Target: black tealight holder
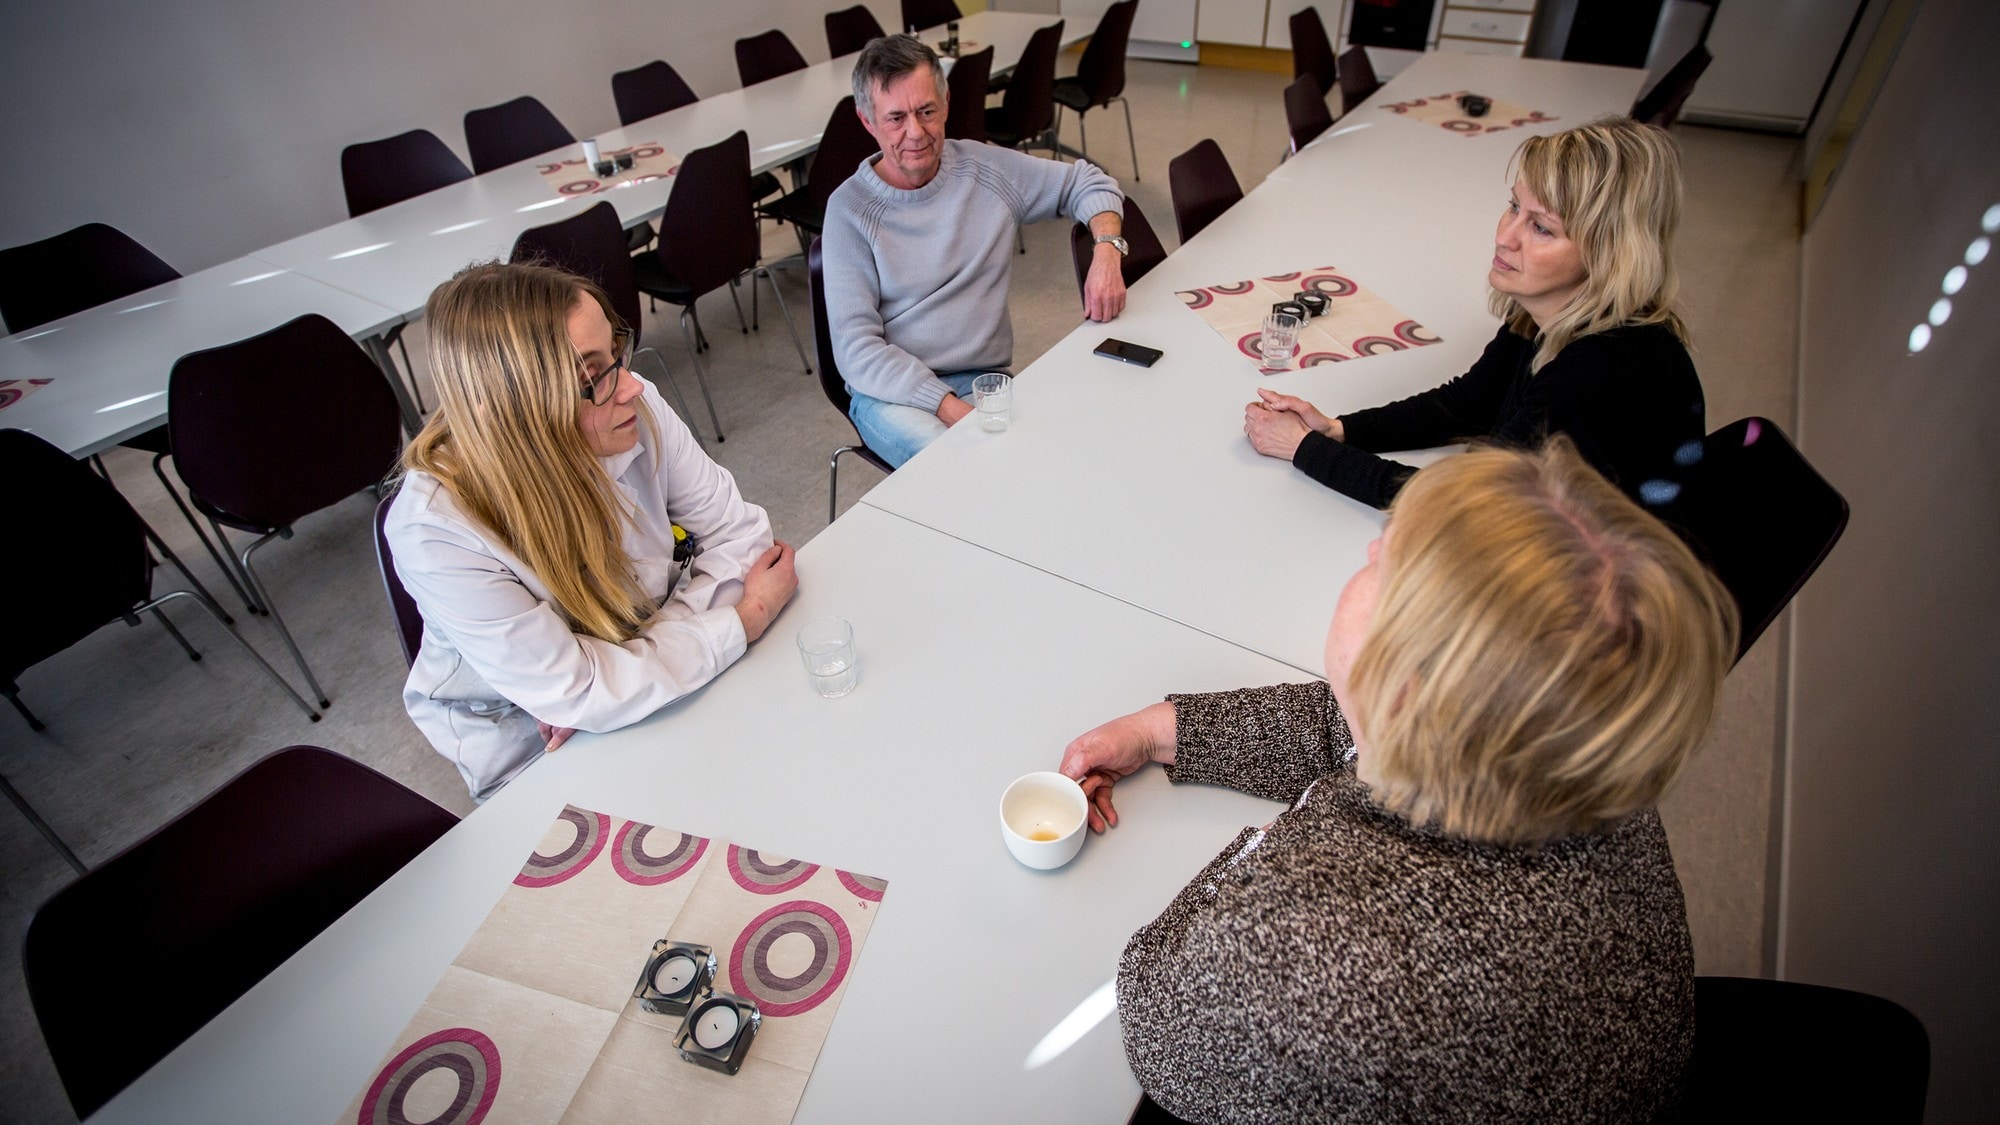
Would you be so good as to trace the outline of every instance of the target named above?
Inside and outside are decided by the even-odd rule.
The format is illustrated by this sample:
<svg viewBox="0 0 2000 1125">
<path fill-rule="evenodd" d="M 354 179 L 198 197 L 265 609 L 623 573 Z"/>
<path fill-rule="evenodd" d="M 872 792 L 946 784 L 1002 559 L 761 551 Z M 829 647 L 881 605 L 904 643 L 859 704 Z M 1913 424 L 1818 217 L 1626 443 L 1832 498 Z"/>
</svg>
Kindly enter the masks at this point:
<svg viewBox="0 0 2000 1125">
<path fill-rule="evenodd" d="M 1302 307 L 1309 318 L 1314 318 L 1325 315 L 1330 307 L 1331 300 L 1326 294 L 1310 291 L 1301 291 L 1292 301 Z"/>
<path fill-rule="evenodd" d="M 731 1076 L 739 1071 L 761 1022 L 761 1012 L 753 1000 L 729 993 L 711 992 L 696 1002 L 688 1010 L 675 1040 L 676 1049 L 684 1060 Z"/>
<path fill-rule="evenodd" d="M 1469 93 L 1460 96 L 1457 100 L 1460 107 L 1469 117 L 1477 118 L 1485 115 L 1491 109 L 1491 100 L 1485 97 Z"/>
<path fill-rule="evenodd" d="M 632 168 L 635 162 L 634 154 L 629 151 L 616 154 L 613 158 L 619 170 L 628 170 Z"/>
<path fill-rule="evenodd" d="M 614 159 L 601 159 L 595 164 L 593 170 L 598 178 L 607 178 L 614 174 L 618 166 Z"/>
<path fill-rule="evenodd" d="M 1295 299 L 1274 303 L 1271 308 L 1272 314 L 1288 314 L 1294 316 L 1302 323 L 1310 319 L 1308 310 L 1302 302 Z"/>
<path fill-rule="evenodd" d="M 663 1015 L 682 1016 L 713 980 L 717 963 L 711 947 L 662 939 L 656 942 L 633 994 L 647 1011 Z"/>
</svg>

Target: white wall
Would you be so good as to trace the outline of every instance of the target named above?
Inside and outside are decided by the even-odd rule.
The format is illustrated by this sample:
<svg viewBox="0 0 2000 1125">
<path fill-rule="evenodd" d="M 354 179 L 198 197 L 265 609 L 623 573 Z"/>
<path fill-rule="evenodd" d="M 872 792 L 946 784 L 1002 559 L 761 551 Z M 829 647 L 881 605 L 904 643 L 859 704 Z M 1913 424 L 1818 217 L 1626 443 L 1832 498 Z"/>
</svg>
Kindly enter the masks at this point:
<svg viewBox="0 0 2000 1125">
<path fill-rule="evenodd" d="M 572 132 L 582 137 L 617 125 L 609 76 L 659 57 L 669 61 L 702 96 L 737 88 L 732 41 L 774 27 L 783 28 L 810 62 L 827 58 L 822 15 L 843 3 L 782 0 L 592 0 L 562 4 L 539 0 L 331 0 L 13 0 L 0 6 L 0 131 L 9 160 L 0 175 L 0 247 L 38 239 L 85 222 L 104 221 L 128 232 L 186 273 L 347 217 L 338 166 L 342 147 L 420 127 L 432 130 L 464 158 L 463 112 L 529 94 L 541 99 Z M 894 29 L 898 0 L 869 0 L 882 26 Z"/>
<path fill-rule="evenodd" d="M 1962 262 L 1988 208 L 2000 204 L 2000 72 L 1990 55 L 2000 36 L 2000 7 L 1989 0 L 1927 0 L 1921 8 L 1804 244 L 1801 337 L 1801 434 L 1804 451 L 1853 504 L 1851 528 L 1796 604 L 1780 972 L 1786 978 L 1877 992 L 1910 1007 L 1926 1023 L 1934 1044 L 1930 1121 L 1992 1120 L 2000 1088 L 2000 707 L 2000 475 L 1994 452 L 2000 402 L 2000 253 L 1976 267 L 1926 349 L 1909 354 L 1909 331 L 1927 316 L 1948 268 Z"/>
</svg>

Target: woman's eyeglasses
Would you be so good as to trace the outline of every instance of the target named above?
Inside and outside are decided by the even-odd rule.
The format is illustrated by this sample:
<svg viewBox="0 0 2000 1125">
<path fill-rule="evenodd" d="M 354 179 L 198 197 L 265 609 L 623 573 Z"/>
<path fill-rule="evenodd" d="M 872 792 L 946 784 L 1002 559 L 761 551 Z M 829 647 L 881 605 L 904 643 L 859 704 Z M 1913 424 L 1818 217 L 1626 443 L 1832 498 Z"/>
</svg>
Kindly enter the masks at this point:
<svg viewBox="0 0 2000 1125">
<path fill-rule="evenodd" d="M 616 391 L 622 371 L 629 369 L 634 335 L 630 329 L 618 328 L 613 331 L 613 341 L 616 357 L 612 363 L 596 376 L 585 375 L 580 391 L 582 397 L 595 405 L 602 405 L 610 401 Z"/>
</svg>

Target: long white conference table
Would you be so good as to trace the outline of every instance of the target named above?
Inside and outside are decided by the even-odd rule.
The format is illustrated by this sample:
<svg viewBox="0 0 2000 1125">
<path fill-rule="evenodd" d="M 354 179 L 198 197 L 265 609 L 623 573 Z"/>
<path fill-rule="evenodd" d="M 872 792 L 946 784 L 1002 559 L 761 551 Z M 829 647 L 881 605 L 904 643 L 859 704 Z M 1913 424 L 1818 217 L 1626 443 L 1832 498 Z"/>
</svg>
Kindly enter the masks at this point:
<svg viewBox="0 0 2000 1125">
<path fill-rule="evenodd" d="M 506 257 L 521 231 L 572 216 L 608 198 L 628 227 L 659 216 L 672 189 L 672 178 L 581 197 L 560 197 L 535 167 L 550 155 L 581 155 L 575 147 L 493 171 L 282 242 L 175 282 L 0 340 L 0 380 L 49 379 L 50 383 L 0 413 L 0 426 L 30 430 L 77 457 L 88 456 L 164 423 L 170 367 L 182 354 L 256 335 L 309 312 L 325 315 L 367 348 L 388 375 L 412 432 L 420 420 L 380 340 L 393 326 L 420 318 L 430 291 L 469 262 Z M 853 56 L 842 56 L 754 86 L 724 93 L 599 136 L 606 149 L 655 142 L 677 157 L 746 129 L 756 172 L 780 167 L 816 150 L 831 109 L 849 93 Z M 1052 21 L 1044 15 L 985 12 L 961 20 L 961 41 L 994 46 L 997 71 L 1014 66 L 1034 31 Z M 1065 24 L 1064 43 L 1073 43 L 1089 33 Z"/>
<path fill-rule="evenodd" d="M 1436 52 L 1423 57 L 1130 288 L 1126 312 L 1108 325 L 1084 324 L 1019 374 L 1011 429 L 999 435 L 960 425 L 867 493 L 862 501 L 1318 674 L 1326 626 L 1344 579 L 1360 566 L 1382 515 L 1321 486 L 1283 461 L 1257 455 L 1242 434 L 1243 409 L 1261 386 L 1304 397 L 1331 415 L 1389 401 L 1436 385 L 1468 368 L 1498 327 L 1485 306 L 1494 229 L 1508 199 L 1510 156 L 1529 132 L 1553 132 L 1629 107 L 1644 75 L 1638 70 Z M 1441 336 L 1443 343 L 1267 377 L 1180 300 L 1179 290 L 1332 265 Z M 1460 136 L 1377 108 L 1387 102 L 1464 88 L 1555 114 L 1554 122 L 1484 136 Z M 1159 348 L 1165 357 L 1145 370 L 1091 354 L 1107 336 Z"/>
<path fill-rule="evenodd" d="M 997 436 L 958 426 L 800 550 L 801 593 L 765 638 L 713 685 L 622 732 L 578 738 L 529 770 L 106 1106 L 94 1122 L 330 1120 L 342 1112 L 566 803 L 888 878 L 889 888 L 800 1106 L 797 1121 L 1123 1121 L 1137 1095 L 1106 995 L 1123 942 L 1242 826 L 1268 821 L 1279 806 L 1219 788 L 1170 786 L 1156 769 L 1120 784 L 1121 826 L 1056 873 L 1020 868 L 998 839 L 997 796 L 1016 775 L 1053 766 L 1076 733 L 1169 694 L 1293 680 L 1314 672 L 1335 594 L 1380 520 L 1246 446 L 1239 411 L 1260 380 L 1172 295 L 1174 287 L 1336 263 L 1443 335 L 1446 343 L 1270 381 L 1339 410 L 1415 389 L 1463 368 L 1491 333 L 1481 279 L 1514 139 L 1452 137 L 1363 107 L 1135 287 L 1129 311 L 1112 326 L 1085 325 L 1024 373 L 1013 430 Z M 1388 86 L 1381 99 L 1469 86 L 1576 120 L 1629 105 L 1638 73 L 1464 56 L 1430 56 Z M 855 624 L 861 683 L 843 700 L 813 696 L 791 641 L 802 622 L 825 613 Z M 1157 345 L 1169 356 L 1149 372 L 1093 360 L 1088 350 L 1105 334 Z"/>
</svg>

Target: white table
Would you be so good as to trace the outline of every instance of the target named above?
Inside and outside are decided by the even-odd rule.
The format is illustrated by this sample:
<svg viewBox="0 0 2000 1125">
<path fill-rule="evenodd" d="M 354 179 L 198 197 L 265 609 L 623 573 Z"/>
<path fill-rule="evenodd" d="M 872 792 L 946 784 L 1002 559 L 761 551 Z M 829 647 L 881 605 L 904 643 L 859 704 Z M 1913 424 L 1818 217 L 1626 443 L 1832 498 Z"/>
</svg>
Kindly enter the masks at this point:
<svg viewBox="0 0 2000 1125">
<path fill-rule="evenodd" d="M 369 339 L 402 322 L 403 316 L 387 307 L 258 260 L 243 258 L 0 339 L 0 379 L 52 379 L 51 383 L 0 412 L 0 427 L 27 429 L 78 458 L 89 456 L 165 423 L 168 384 L 172 366 L 182 355 L 259 334 L 306 313 L 320 313 L 356 339 Z"/>
<path fill-rule="evenodd" d="M 1280 806 L 1216 787 L 1173 787 L 1154 769 L 1119 786 L 1121 825 L 1057 873 L 1018 866 L 999 839 L 997 798 L 1016 775 L 1055 766 L 1070 737 L 1176 690 L 1209 690 L 1300 678 L 1283 666 L 876 510 L 857 506 L 800 552 L 800 595 L 744 660 L 704 691 L 636 726 L 607 736 L 580 736 L 523 775 L 103 1109 L 93 1122 L 331 1121 L 365 1085 L 394 1039 L 566 803 L 888 878 L 890 884 L 796 1118 L 799 1124 L 890 1121 L 1121 1121 L 1137 1098 L 1113 1016 L 1040 1068 L 1025 1065 L 1031 1050 L 1074 1008 L 1111 979 L 1125 940 L 1245 825 L 1269 822 Z M 860 685 L 844 699 L 822 701 L 811 692 L 791 639 L 809 617 L 832 613 L 855 623 Z"/>
<path fill-rule="evenodd" d="M 1376 405 L 1435 385 L 1468 368 L 1498 327 L 1485 308 L 1492 232 L 1507 200 L 1509 159 L 1526 131 L 1467 138 L 1365 106 L 1350 114 L 1132 288 L 1126 313 L 1108 325 L 1084 324 L 1024 371 L 1016 387 L 1013 428 L 999 436 L 961 425 L 868 493 L 864 501 L 1317 674 L 1322 670 L 1324 631 L 1344 578 L 1360 566 L 1382 515 L 1319 485 L 1282 461 L 1257 455 L 1242 435 L 1242 411 L 1261 385 L 1303 396 L 1330 414 Z M 1267 378 L 1178 299 L 1175 290 L 1329 264 L 1342 270 L 1444 338 L 1441 344 Z M 1424 56 L 1377 95 L 1376 102 L 1470 87 L 1555 113 L 1562 119 L 1534 129 L 1550 133 L 1627 106 L 1643 75 L 1635 70 L 1440 53 Z M 1163 349 L 1165 357 L 1149 370 L 1091 355 L 1108 336 Z"/>
</svg>

